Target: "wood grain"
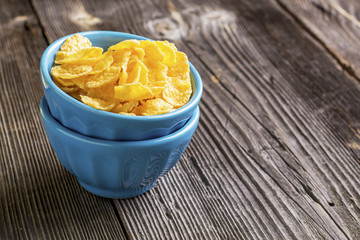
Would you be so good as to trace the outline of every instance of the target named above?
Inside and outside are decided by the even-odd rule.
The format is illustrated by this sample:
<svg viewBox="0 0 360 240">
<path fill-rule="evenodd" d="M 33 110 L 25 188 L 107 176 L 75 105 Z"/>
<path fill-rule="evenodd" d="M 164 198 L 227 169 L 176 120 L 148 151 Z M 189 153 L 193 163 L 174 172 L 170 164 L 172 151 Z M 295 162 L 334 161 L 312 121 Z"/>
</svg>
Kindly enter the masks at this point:
<svg viewBox="0 0 360 240">
<path fill-rule="evenodd" d="M 346 60 L 350 66 L 357 66 L 356 52 L 350 54 L 351 46 L 356 48 L 358 43 L 350 39 L 358 32 L 341 29 L 339 23 L 344 24 L 342 17 L 325 17 L 314 10 L 314 1 L 295 1 L 294 6 L 287 0 L 257 1 L 246 0 L 148 1 L 93 1 L 69 0 L 53 2 L 44 0 L 33 0 L 33 12 L 30 4 L 24 4 L 21 9 L 9 16 L 14 7 L 4 2 L 0 4 L 0 22 L 6 22 L 24 12 L 33 19 L 30 30 L 8 28 L 6 24 L 0 24 L 0 31 L 9 33 L 0 44 L 0 87 L 6 91 L 0 95 L 1 171 L 0 222 L 6 222 L 6 227 L 0 226 L 0 236 L 19 238 L 85 238 L 114 239 L 118 238 L 141 239 L 360 239 L 359 161 L 360 157 L 360 88 L 356 72 L 352 73 L 341 58 Z M 187 54 L 202 76 L 204 85 L 200 123 L 190 145 L 177 165 L 149 192 L 136 198 L 124 200 L 108 200 L 95 197 L 80 188 L 75 179 L 61 167 L 46 141 L 37 113 L 37 105 L 41 95 L 37 66 L 42 49 L 50 42 L 70 33 L 95 29 L 125 31 L 156 39 L 169 39 Z M 336 1 L 355 17 L 360 7 L 355 1 Z M 313 26 L 307 28 L 303 6 L 311 6 L 309 19 L 315 18 Z M 17 58 L 2 49 L 11 49 L 21 56 L 28 52 L 29 58 Z M 32 89 L 21 95 L 18 89 Z M 343 39 L 347 45 L 341 46 Z"/>
<path fill-rule="evenodd" d="M 147 194 L 131 200 L 115 201 L 120 217 L 125 223 L 125 229 L 137 238 L 162 238 L 181 239 L 185 238 L 218 239 L 260 239 L 355 238 L 359 235 L 358 208 L 353 208 L 350 199 L 357 204 L 359 199 L 359 182 L 353 177 L 359 172 L 357 154 L 343 141 L 357 140 L 352 131 L 358 123 L 359 113 L 356 108 L 358 102 L 359 86 L 342 72 L 334 59 L 296 22 L 275 2 L 257 2 L 243 1 L 239 4 L 212 2 L 153 2 L 149 3 L 104 1 L 104 9 L 93 1 L 87 5 L 87 13 L 101 20 L 100 29 L 129 29 L 138 34 L 154 38 L 170 39 L 189 55 L 200 71 L 205 83 L 205 91 L 201 106 L 202 120 L 198 131 L 180 163 L 168 176 L 160 180 L 158 186 Z M 40 11 L 42 15 L 52 16 L 53 12 Z M 62 34 L 69 32 L 70 27 L 63 30 Z M 332 99 L 341 96 L 337 102 Z M 62 23 L 70 22 L 62 18 Z M 60 33 L 50 33 L 56 37 Z"/>
<path fill-rule="evenodd" d="M 75 178 L 68 174 L 56 158 L 47 141 L 40 120 L 38 105 L 42 94 L 39 72 L 39 61 L 42 53 L 48 44 L 44 37 L 36 15 L 30 3 L 24 1 L 21 5 L 17 2 L 0 1 L 0 120 L 0 239 L 124 239 L 125 237 L 111 202 L 87 193 L 76 182 Z"/>
<path fill-rule="evenodd" d="M 349 74 L 360 80 L 360 60 L 359 56 L 360 46 L 359 42 L 360 34 L 360 19 L 359 10 L 360 6 L 359 1 L 353 0 L 348 1 L 326 0 L 294 0 L 278 0 L 281 6 L 302 25 L 303 28 L 314 36 L 340 64 Z M 331 27 L 329 28 L 328 22 L 331 22 Z"/>
</svg>

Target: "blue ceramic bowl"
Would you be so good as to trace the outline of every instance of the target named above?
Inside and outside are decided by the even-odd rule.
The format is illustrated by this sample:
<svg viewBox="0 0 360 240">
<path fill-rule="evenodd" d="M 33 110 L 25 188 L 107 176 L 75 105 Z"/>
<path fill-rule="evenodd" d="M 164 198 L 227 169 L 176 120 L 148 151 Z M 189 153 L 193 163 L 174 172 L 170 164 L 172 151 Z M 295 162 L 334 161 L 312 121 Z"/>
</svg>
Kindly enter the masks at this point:
<svg viewBox="0 0 360 240">
<path fill-rule="evenodd" d="M 67 170 L 77 177 L 79 184 L 91 193 L 104 197 L 111 198 L 130 198 L 141 194 L 147 191 L 154 186 L 158 178 L 166 174 L 177 162 L 188 145 L 197 127 L 200 114 L 198 106 L 192 115 L 183 127 L 173 133 L 166 136 L 154 139 L 138 141 L 113 141 L 97 139 L 82 135 L 70 130 L 62 125 L 54 119 L 50 112 L 45 98 L 43 97 L 40 104 L 41 119 L 49 141 L 55 152 L 58 158 Z"/>
<path fill-rule="evenodd" d="M 181 108 L 169 113 L 153 116 L 129 116 L 102 111 L 93 108 L 75 99 L 68 95 L 55 85 L 51 77 L 50 72 L 55 56 L 63 42 L 71 35 L 68 35 L 52 43 L 44 52 L 42 56 L 40 66 L 42 83 L 46 98 L 52 115 L 66 127 L 85 135 L 98 138 L 110 140 L 143 140 L 155 138 L 167 135 L 181 128 L 190 117 L 198 106 L 202 93 L 202 81 L 197 71 L 190 62 L 190 73 L 193 92 L 189 102 Z M 92 31 L 79 33 L 90 39 L 94 46 L 102 47 L 106 51 L 108 47 L 121 41 L 127 39 L 136 39 L 143 40 L 148 39 L 143 37 L 126 33 L 106 31 Z"/>
</svg>

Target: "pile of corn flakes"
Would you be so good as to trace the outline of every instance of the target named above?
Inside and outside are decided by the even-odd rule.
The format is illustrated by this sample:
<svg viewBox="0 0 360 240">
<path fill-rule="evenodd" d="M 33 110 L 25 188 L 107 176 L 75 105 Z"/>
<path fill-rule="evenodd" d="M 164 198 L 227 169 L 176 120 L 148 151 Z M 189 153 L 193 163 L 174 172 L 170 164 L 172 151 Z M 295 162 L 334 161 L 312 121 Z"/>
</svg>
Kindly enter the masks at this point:
<svg viewBox="0 0 360 240">
<path fill-rule="evenodd" d="M 92 46 L 88 38 L 76 34 L 66 39 L 55 58 L 55 65 L 51 70 L 52 78 L 59 88 L 73 97 L 86 104 L 97 109 L 127 115 L 140 115 L 144 116 L 168 113 L 185 105 L 188 101 L 192 92 L 190 80 L 190 71 L 187 56 L 182 52 L 177 51 L 175 45 L 166 41 L 152 41 L 126 40 L 112 46 L 104 53 L 102 48 Z"/>
</svg>

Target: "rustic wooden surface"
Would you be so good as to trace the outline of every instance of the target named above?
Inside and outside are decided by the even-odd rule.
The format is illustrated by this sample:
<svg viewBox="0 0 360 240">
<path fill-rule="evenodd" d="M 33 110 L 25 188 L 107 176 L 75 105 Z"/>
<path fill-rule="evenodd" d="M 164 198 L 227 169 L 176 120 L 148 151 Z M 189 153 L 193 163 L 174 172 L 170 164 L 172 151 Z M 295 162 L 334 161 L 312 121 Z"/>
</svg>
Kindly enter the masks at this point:
<svg viewBox="0 0 360 240">
<path fill-rule="evenodd" d="M 126 1 L 106 0 L 102 1 L 68 0 L 59 1 L 39 0 L 0 1 L 0 239 L 360 239 L 360 40 L 360 3 L 355 0 L 212 0 Z M 47 141 L 40 120 L 38 106 L 42 93 L 39 75 L 39 60 L 46 46 L 58 38 L 71 33 L 89 30 L 113 30 L 133 33 L 155 39 L 168 39 L 186 53 L 203 78 L 204 92 L 200 105 L 202 113 L 199 126 L 188 148 L 175 168 L 158 182 L 154 188 L 142 196 L 125 200 L 112 200 L 94 196 L 81 188 L 74 177 L 62 167 Z"/>
</svg>

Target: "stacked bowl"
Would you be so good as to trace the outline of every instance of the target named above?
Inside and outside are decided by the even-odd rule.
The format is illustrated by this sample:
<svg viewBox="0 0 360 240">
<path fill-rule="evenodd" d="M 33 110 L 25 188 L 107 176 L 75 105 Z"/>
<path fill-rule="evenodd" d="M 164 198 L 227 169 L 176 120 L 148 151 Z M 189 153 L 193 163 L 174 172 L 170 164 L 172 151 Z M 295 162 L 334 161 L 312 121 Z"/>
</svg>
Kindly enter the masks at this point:
<svg viewBox="0 0 360 240">
<path fill-rule="evenodd" d="M 129 116 L 98 110 L 86 105 L 63 92 L 52 80 L 50 72 L 56 54 L 68 35 L 54 42 L 46 49 L 42 56 L 40 65 L 42 85 L 45 95 L 41 100 L 40 107 L 40 114 L 47 137 L 57 156 L 66 169 L 76 177 L 81 186 L 92 193 L 103 197 L 114 198 L 130 198 L 141 194 L 153 187 L 158 178 L 166 174 L 177 162 L 188 145 L 197 127 L 200 114 L 198 105 L 202 94 L 202 84 L 200 76 L 191 63 L 189 63 L 192 89 L 192 94 L 188 103 L 184 106 L 169 113 L 152 116 Z M 110 46 L 127 39 L 147 40 L 143 37 L 119 32 L 101 31 L 82 32 L 80 35 L 87 37 L 94 45 L 106 49 Z"/>
</svg>

